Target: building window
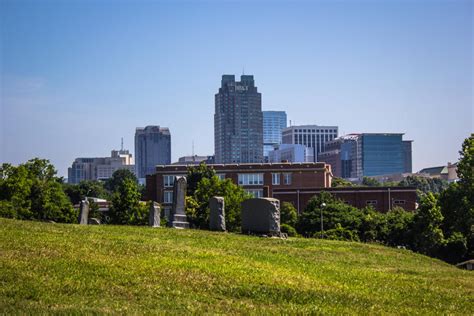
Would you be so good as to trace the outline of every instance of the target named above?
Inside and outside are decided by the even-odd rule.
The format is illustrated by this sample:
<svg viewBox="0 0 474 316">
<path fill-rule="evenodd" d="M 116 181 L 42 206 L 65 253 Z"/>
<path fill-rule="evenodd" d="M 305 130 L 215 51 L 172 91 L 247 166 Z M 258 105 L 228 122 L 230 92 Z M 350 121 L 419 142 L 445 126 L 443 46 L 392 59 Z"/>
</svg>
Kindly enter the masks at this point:
<svg viewBox="0 0 474 316">
<path fill-rule="evenodd" d="M 377 205 L 377 200 L 366 200 L 366 205 Z"/>
<path fill-rule="evenodd" d="M 263 173 L 260 173 L 256 174 L 238 174 L 238 184 L 241 185 L 263 185 Z"/>
<path fill-rule="evenodd" d="M 406 201 L 404 200 L 394 200 L 393 203 L 395 205 L 405 205 L 406 203 Z"/>
<path fill-rule="evenodd" d="M 263 190 L 261 189 L 247 189 L 249 190 L 244 190 L 248 193 L 254 196 L 254 198 L 259 198 L 263 197 Z"/>
<path fill-rule="evenodd" d="M 176 176 L 174 175 L 164 175 L 163 178 L 164 187 L 173 187 L 174 183 L 174 180 Z"/>
<path fill-rule="evenodd" d="M 272 173 L 272 185 L 280 185 L 280 173 Z"/>
<path fill-rule="evenodd" d="M 173 192 L 171 191 L 164 191 L 164 203 L 172 203 L 173 201 Z"/>
<path fill-rule="evenodd" d="M 284 180 L 284 184 L 287 185 L 291 185 L 292 181 L 292 174 L 290 173 L 285 173 L 283 174 Z"/>
<path fill-rule="evenodd" d="M 225 178 L 225 174 L 217 174 L 217 176 L 220 180 L 224 180 Z"/>
</svg>

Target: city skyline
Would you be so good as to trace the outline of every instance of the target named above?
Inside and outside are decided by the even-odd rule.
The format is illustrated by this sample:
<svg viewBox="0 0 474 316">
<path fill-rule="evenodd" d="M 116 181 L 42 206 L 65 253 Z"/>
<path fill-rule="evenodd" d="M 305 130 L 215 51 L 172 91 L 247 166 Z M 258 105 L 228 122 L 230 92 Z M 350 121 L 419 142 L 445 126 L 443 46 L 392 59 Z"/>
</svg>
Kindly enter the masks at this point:
<svg viewBox="0 0 474 316">
<path fill-rule="evenodd" d="M 471 1 L 405 2 L 401 1 L 342 3 L 319 2 L 275 3 L 270 9 L 264 2 L 257 2 L 250 11 L 242 2 L 223 3 L 205 2 L 178 5 L 171 2 L 76 3 L 3 1 L 0 5 L 1 31 L 0 162 L 18 164 L 34 157 L 49 159 L 56 167 L 60 176 L 67 176 L 67 167 L 78 157 L 105 157 L 124 137 L 125 147 L 133 151 L 135 127 L 157 125 L 168 127 L 173 135 L 172 160 L 192 153 L 193 144 L 197 155 L 213 155 L 213 116 L 215 87 L 222 74 L 246 72 L 255 76 L 262 99 L 262 110 L 285 110 L 292 125 L 339 125 L 339 134 L 380 132 L 405 133 L 405 138 L 413 140 L 413 171 L 457 161 L 460 144 L 472 131 L 472 5 Z M 239 25 L 238 31 L 229 30 L 228 25 Z M 245 41 L 246 45 L 236 46 L 234 40 Z"/>
</svg>

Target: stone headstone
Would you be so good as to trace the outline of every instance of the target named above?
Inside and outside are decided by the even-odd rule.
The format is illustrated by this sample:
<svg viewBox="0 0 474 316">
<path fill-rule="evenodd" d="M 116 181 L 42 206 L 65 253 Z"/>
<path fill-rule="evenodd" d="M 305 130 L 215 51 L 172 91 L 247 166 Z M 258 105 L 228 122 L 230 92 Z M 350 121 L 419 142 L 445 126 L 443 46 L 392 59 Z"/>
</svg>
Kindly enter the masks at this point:
<svg viewBox="0 0 474 316">
<path fill-rule="evenodd" d="M 95 218 L 91 218 L 88 220 L 88 224 L 91 225 L 99 225 L 101 224 L 99 219 Z"/>
<path fill-rule="evenodd" d="M 241 217 L 242 223 L 241 225 L 242 233 L 249 234 L 258 234 L 272 236 L 281 236 L 280 225 L 280 204 L 279 200 L 272 198 L 254 198 L 243 201 L 241 205 L 242 206 Z"/>
<path fill-rule="evenodd" d="M 209 201 L 210 211 L 209 223 L 210 225 L 210 230 L 217 231 L 226 231 L 225 216 L 225 205 L 224 198 L 215 196 L 216 197 L 211 197 Z"/>
<path fill-rule="evenodd" d="M 161 209 L 158 203 L 154 202 L 150 205 L 149 212 L 149 226 L 154 227 L 160 227 L 160 219 Z"/>
<path fill-rule="evenodd" d="M 89 209 L 90 209 L 88 200 L 82 200 L 80 203 L 79 215 L 78 219 L 78 223 L 82 225 L 87 225 L 88 223 Z"/>
<path fill-rule="evenodd" d="M 173 203 L 171 212 L 170 216 L 169 225 L 170 227 L 179 228 L 189 228 L 189 223 L 187 220 L 185 212 L 185 202 L 187 186 L 187 182 L 186 177 L 182 176 L 177 176 L 174 181 L 173 194 Z"/>
</svg>

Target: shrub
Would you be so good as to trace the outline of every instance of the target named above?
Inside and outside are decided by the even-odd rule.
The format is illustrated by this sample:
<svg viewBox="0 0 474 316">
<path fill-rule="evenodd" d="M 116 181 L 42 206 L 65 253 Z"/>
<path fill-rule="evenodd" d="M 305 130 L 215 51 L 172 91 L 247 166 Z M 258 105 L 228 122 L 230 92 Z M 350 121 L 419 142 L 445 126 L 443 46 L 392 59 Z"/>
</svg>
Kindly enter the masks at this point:
<svg viewBox="0 0 474 316">
<path fill-rule="evenodd" d="M 286 233 L 288 236 L 293 237 L 297 236 L 297 232 L 295 228 L 287 224 L 281 224 L 280 228 L 282 233 Z"/>
</svg>

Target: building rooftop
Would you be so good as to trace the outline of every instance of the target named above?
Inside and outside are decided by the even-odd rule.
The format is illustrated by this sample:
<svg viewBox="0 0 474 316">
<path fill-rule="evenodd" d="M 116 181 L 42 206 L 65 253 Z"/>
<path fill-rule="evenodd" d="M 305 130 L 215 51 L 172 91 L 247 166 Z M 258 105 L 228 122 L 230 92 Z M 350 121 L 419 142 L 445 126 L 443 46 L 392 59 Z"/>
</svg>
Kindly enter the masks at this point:
<svg viewBox="0 0 474 316">
<path fill-rule="evenodd" d="M 434 175 L 447 174 L 448 172 L 446 166 L 438 166 L 440 167 L 435 167 L 425 168 L 419 171 L 419 173 L 429 174 L 430 175 Z"/>
</svg>

